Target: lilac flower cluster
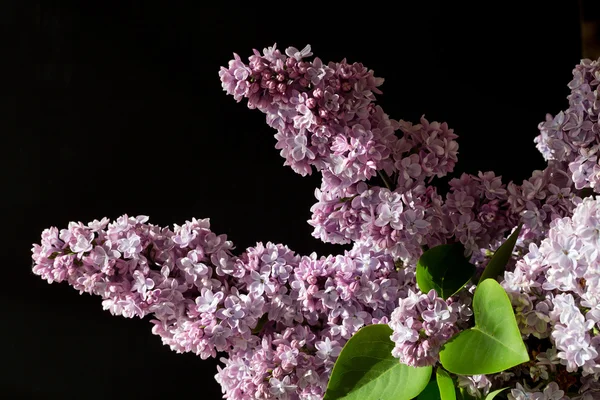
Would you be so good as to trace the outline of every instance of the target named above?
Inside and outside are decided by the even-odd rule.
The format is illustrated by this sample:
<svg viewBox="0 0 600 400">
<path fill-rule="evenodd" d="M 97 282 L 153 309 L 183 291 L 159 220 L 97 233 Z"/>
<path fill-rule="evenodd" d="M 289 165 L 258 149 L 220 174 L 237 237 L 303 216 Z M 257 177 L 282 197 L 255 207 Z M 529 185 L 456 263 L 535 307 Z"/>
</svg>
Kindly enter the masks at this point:
<svg viewBox="0 0 600 400">
<path fill-rule="evenodd" d="M 598 88 L 600 81 L 600 61 L 582 60 L 573 71 L 573 78 L 568 86 L 572 93 L 568 96 L 569 108 L 560 112 L 554 117 L 548 114 L 545 121 L 539 124 L 540 135 L 535 138 L 536 146 L 546 160 L 555 160 L 568 162 L 568 169 L 577 189 L 591 188 L 597 191 L 600 187 L 600 167 L 598 160 L 597 152 L 600 145 L 600 126 L 598 118 L 600 113 L 600 96 Z"/>
<path fill-rule="evenodd" d="M 430 181 L 435 177 L 441 178 L 453 171 L 457 160 L 458 144 L 455 140 L 458 136 L 448 127 L 447 123 L 429 122 L 422 116 L 418 125 L 403 120 L 399 120 L 399 130 L 403 133 L 393 151 L 395 174 L 397 174 L 396 187 L 403 191 L 425 183 L 426 178 Z"/>
<path fill-rule="evenodd" d="M 35 244 L 33 248 L 34 272 L 50 282 L 66 281 L 76 289 L 103 297 L 103 307 L 113 314 L 131 318 L 136 316 L 141 318 L 149 314 L 155 316 L 155 331 L 175 350 L 194 351 L 203 358 L 216 355 L 216 351 L 225 351 L 246 339 L 262 313 L 260 301 L 238 293 L 230 281 L 231 274 L 239 271 L 230 252 L 233 246 L 224 235 L 217 235 L 210 231 L 209 219 L 193 220 L 181 226 L 175 225 L 173 231 L 146 223 L 149 217 L 141 216 L 135 218 L 124 215 L 112 223 L 106 218 L 86 225 L 72 222 L 67 229 L 48 228 L 43 232 L 41 245 Z M 234 302 L 244 305 L 244 321 L 237 313 L 229 314 L 229 308 L 216 307 L 220 304 L 230 304 Z M 186 331 L 188 338 L 178 335 L 179 331 Z M 190 319 L 190 315 L 204 317 Z"/>
<path fill-rule="evenodd" d="M 276 130 L 277 148 L 294 171 L 303 175 L 310 174 L 312 165 L 323 174 L 323 190 L 333 195 L 339 194 L 353 184 L 371 179 L 379 170 L 394 176 L 400 188 L 407 189 L 423 183 L 426 178 L 441 177 L 452 171 L 456 162 L 458 146 L 453 132 L 445 123 L 429 122 L 424 118 L 416 125 L 403 121 L 398 122 L 390 119 L 374 101 L 384 80 L 376 77 L 360 63 L 350 64 L 346 62 L 324 64 L 318 57 L 311 61 L 304 60 L 312 55 L 310 45 L 299 51 L 291 46 L 283 54 L 274 46 L 263 50 L 262 56 L 256 49 L 246 65 L 236 53 L 227 68 L 222 67 L 219 73 L 224 90 L 238 101 L 248 98 L 248 108 L 256 108 L 267 114 L 267 123 Z M 404 134 L 400 139 L 394 134 L 398 129 Z"/>
<path fill-rule="evenodd" d="M 431 122 L 422 117 L 419 124 L 391 120 L 375 102 L 382 81 L 360 63 L 307 61 L 312 55 L 310 45 L 301 50 L 291 47 L 282 53 L 273 46 L 250 56 L 246 65 L 237 54 L 219 73 L 223 89 L 237 100 L 247 99 L 249 108 L 265 112 L 268 125 L 275 129 L 276 146 L 287 164 L 303 176 L 319 170 L 323 177 L 309 223 L 315 228 L 312 235 L 328 243 L 353 244 L 352 249 L 336 256 L 298 255 L 282 244 L 259 243 L 236 256 L 226 236 L 212 233 L 208 219 L 188 221 L 171 229 L 150 225 L 146 216 L 96 220 L 88 224 L 71 222 L 66 229 L 48 228 L 32 249 L 33 271 L 50 283 L 65 281 L 81 292 L 102 296 L 104 309 L 127 318 L 152 316 L 153 332 L 175 352 L 192 352 L 205 359 L 225 352 L 216 377 L 228 399 L 322 399 L 339 351 L 358 329 L 369 324 L 387 324 L 393 329 L 394 357 L 411 366 L 436 365 L 440 347 L 456 333 L 472 325 L 473 284 L 445 301 L 434 292 L 422 293 L 416 287 L 415 266 L 425 247 L 460 241 L 473 262 L 482 268 L 511 231 L 523 221 L 514 257 L 509 263 L 502 284 L 511 299 L 518 325 L 532 356 L 532 361 L 495 375 L 457 376 L 459 386 L 478 399 L 495 389 L 510 387 L 509 400 L 600 399 L 600 198 L 582 198 L 579 189 L 600 187 L 600 167 L 597 162 L 600 62 L 585 60 L 574 69 L 568 110 L 541 124 L 536 143 L 549 165 L 518 185 L 486 171 L 450 179 L 448 192 L 442 195 L 428 183 L 453 171 L 457 158 L 456 134 L 445 123 Z M 379 174 L 386 187 L 375 185 L 371 179 Z"/>
<path fill-rule="evenodd" d="M 318 202 L 311 209 L 313 214 L 309 223 L 315 227 L 312 235 L 326 242 L 339 243 L 357 242 L 386 252 L 406 263 L 414 263 L 422 253 L 422 245 L 432 247 L 452 239 L 462 242 L 470 253 L 496 245 L 501 241 L 508 230 L 517 224 L 519 214 L 510 207 L 506 185 L 492 172 L 480 173 L 476 176 L 465 174 L 450 181 L 450 190 L 444 200 L 433 187 L 421 184 L 410 189 L 397 188 L 393 191 L 361 182 L 346 189 L 339 198 L 321 190 L 315 191 Z"/>
<path fill-rule="evenodd" d="M 415 275 L 408 271 L 397 271 L 391 257 L 358 246 L 343 255 L 324 257 L 296 255 L 285 246 L 259 243 L 238 257 L 230 253 L 233 246 L 224 236 L 211 233 L 208 220 L 192 220 L 172 230 L 151 225 L 146 217 L 129 217 L 125 215 L 110 224 L 107 218 L 87 224 L 71 223 L 67 229 L 48 228 L 42 233 L 42 243 L 33 247 L 34 272 L 50 282 L 66 281 L 80 291 L 102 296 L 104 308 L 113 314 L 128 317 L 152 315 L 153 333 L 159 335 L 164 343 L 177 352 L 193 352 L 202 358 L 215 357 L 218 352 L 226 352 L 230 357 L 217 376 L 228 398 L 247 398 L 249 393 L 263 393 L 265 397 L 294 398 L 323 395 L 331 369 L 344 343 L 362 326 L 372 323 L 387 323 L 399 296 L 404 296 Z"/>
<path fill-rule="evenodd" d="M 549 379 L 560 374 L 558 368 L 562 368 L 563 374 L 578 373 L 582 381 L 588 376 L 596 380 L 600 377 L 600 338 L 598 329 L 600 325 L 600 292 L 598 285 L 600 278 L 600 197 L 579 199 L 571 217 L 555 218 L 551 223 L 546 236 L 539 245 L 533 242 L 529 244 L 528 253 L 516 263 L 514 270 L 505 272 L 503 284 L 512 300 L 521 332 L 526 339 L 531 335 L 541 339 L 550 339 L 552 346 L 546 353 L 552 361 L 541 359 L 532 366 L 529 373 L 533 381 Z M 590 395 L 594 399 L 600 397 L 597 387 Z M 517 394 L 513 394 L 513 398 L 519 398 Z"/>
<path fill-rule="evenodd" d="M 362 326 L 373 323 L 386 323 L 399 297 L 405 296 L 406 290 L 414 281 L 414 275 L 407 271 L 396 271 L 390 257 L 362 248 L 356 247 L 344 255 L 321 257 L 314 255 L 302 257 L 294 267 L 289 279 L 287 291 L 280 290 L 280 299 L 270 301 L 274 313 L 269 313 L 261 334 L 262 340 L 254 346 L 231 352 L 228 359 L 221 359 L 225 366 L 219 369 L 216 379 L 222 385 L 226 398 L 241 399 L 253 395 L 259 398 L 322 399 L 334 363 L 346 341 Z"/>
<path fill-rule="evenodd" d="M 543 291 L 561 292 L 553 298 L 554 309 L 550 314 L 554 326 L 552 334 L 558 349 L 564 350 L 558 355 L 570 371 L 582 367 L 585 374 L 593 373 L 596 377 L 600 376 L 600 368 L 598 354 L 600 343 L 600 336 L 589 336 L 593 326 L 600 327 L 600 258 L 598 254 L 600 247 L 600 197 L 593 198 L 587 197 L 575 208 L 572 218 L 564 218 L 553 221 L 548 237 L 541 244 L 538 252 L 539 264 L 537 281 Z M 581 313 L 580 308 L 586 309 L 585 316 Z"/>
<path fill-rule="evenodd" d="M 480 172 L 476 175 L 465 174 L 450 180 L 450 189 L 444 199 L 433 187 L 420 184 L 410 189 L 397 188 L 393 190 L 361 182 L 354 184 L 335 195 L 322 188 L 314 191 L 318 202 L 311 208 L 312 216 L 308 222 L 314 227 L 313 236 L 329 243 L 359 243 L 384 251 L 408 264 L 414 264 L 422 252 L 422 246 L 430 247 L 456 240 L 464 244 L 468 252 L 474 254 L 496 249 L 503 241 L 507 233 L 521 221 L 524 225 L 518 244 L 525 248 L 532 242 L 538 243 L 547 233 L 552 220 L 570 215 L 575 205 L 580 199 L 576 194 L 565 163 L 551 162 L 543 171 L 536 171 L 520 185 L 510 182 L 506 185 L 492 172 Z"/>
<path fill-rule="evenodd" d="M 524 229 L 520 236 L 521 244 L 525 246 L 533 242 L 539 243 L 547 234 L 551 222 L 555 219 L 571 215 L 575 205 L 580 201 L 568 171 L 568 167 L 565 162 L 549 161 L 547 167 L 543 170 L 535 170 L 529 179 L 523 181 L 521 185 L 517 185 L 511 182 L 508 186 L 508 201 L 510 205 L 511 212 L 519 216 L 524 224 Z"/>
<path fill-rule="evenodd" d="M 519 383 L 516 384 L 516 389 L 511 389 L 508 396 L 509 400 L 559 400 L 566 399 L 565 392 L 561 390 L 556 382 L 551 382 L 541 391 L 532 390 L 525 387 Z"/>
<path fill-rule="evenodd" d="M 399 300 L 399 305 L 392 313 L 388 324 L 394 332 L 390 339 L 396 343 L 391 355 L 398 358 L 402 363 L 410 366 L 419 367 L 436 364 L 439 359 L 439 351 L 442 345 L 459 330 L 456 326 L 457 316 L 443 299 L 438 297 L 434 289 L 425 294 L 420 295 L 410 290 L 406 297 Z"/>
<path fill-rule="evenodd" d="M 488 379 L 486 375 L 474 375 L 470 376 L 458 375 L 458 387 L 466 389 L 467 393 L 471 396 L 477 398 L 481 398 L 487 396 L 492 386 L 492 382 Z"/>
<path fill-rule="evenodd" d="M 395 258 L 400 258 L 407 262 L 416 260 L 422 251 L 420 247 L 428 238 L 431 245 L 435 239 L 432 235 L 435 228 L 440 225 L 441 211 L 438 206 L 442 200 L 433 187 L 418 186 L 413 189 L 403 192 L 376 186 L 369 186 L 363 181 L 345 190 L 343 198 L 333 197 L 317 189 L 316 195 L 319 202 L 311 208 L 313 214 L 309 223 L 316 228 L 312 235 L 326 242 L 339 243 L 353 242 L 387 252 Z"/>
<path fill-rule="evenodd" d="M 283 55 L 275 46 L 264 49 L 262 54 L 256 49 L 246 65 L 236 53 L 227 68 L 222 67 L 219 73 L 224 90 L 238 101 L 248 98 L 248 107 L 258 109 L 267 115 L 267 123 L 276 130 L 277 147 L 285 159 L 285 163 L 302 175 L 310 174 L 312 166 L 323 172 L 325 180 L 336 181 L 336 186 L 344 187 L 375 176 L 377 170 L 394 168 L 390 153 L 394 143 L 398 140 L 394 133 L 398 126 L 397 122 L 390 120 L 380 107 L 374 106 L 375 94 L 381 93 L 378 88 L 384 80 L 376 77 L 360 63 L 351 64 L 345 61 L 325 64 L 317 57 L 310 62 L 303 59 L 312 55 L 310 45 L 300 51 L 290 46 Z"/>
<path fill-rule="evenodd" d="M 450 190 L 446 197 L 442 210 L 444 218 L 444 235 L 448 238 L 454 237 L 464 245 L 471 253 L 479 250 L 497 246 L 504 238 L 511 228 L 517 225 L 518 219 L 513 211 L 509 206 L 506 185 L 502 183 L 500 176 L 496 176 L 493 172 L 479 172 L 477 176 L 462 174 L 460 178 L 455 178 L 450 181 Z"/>
<path fill-rule="evenodd" d="M 553 300 L 554 309 L 550 312 L 550 318 L 554 322 L 552 335 L 556 348 L 561 351 L 556 355 L 566 363 L 567 371 L 572 372 L 577 371 L 581 367 L 583 371 L 584 375 L 593 374 L 600 375 L 600 366 L 598 356 L 600 348 L 600 337 L 596 336 L 592 338 L 590 332 L 596 323 L 591 319 L 586 319 L 579 309 L 572 294 L 561 294 L 556 296 Z"/>
</svg>

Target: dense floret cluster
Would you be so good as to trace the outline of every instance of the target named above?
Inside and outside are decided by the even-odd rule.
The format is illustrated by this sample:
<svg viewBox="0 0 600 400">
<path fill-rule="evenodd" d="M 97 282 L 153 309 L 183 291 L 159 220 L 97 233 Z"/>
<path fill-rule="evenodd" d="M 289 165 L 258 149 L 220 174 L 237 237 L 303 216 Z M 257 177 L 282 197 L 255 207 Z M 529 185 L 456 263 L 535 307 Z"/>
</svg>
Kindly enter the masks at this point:
<svg viewBox="0 0 600 400">
<path fill-rule="evenodd" d="M 312 55 L 311 48 L 278 50 L 275 46 L 253 53 L 245 63 L 237 54 L 219 73 L 223 89 L 236 100 L 265 113 L 267 124 L 275 130 L 276 145 L 287 165 L 302 176 L 317 171 L 323 175 L 309 223 L 314 228 L 313 235 L 325 242 L 354 246 L 338 256 L 298 255 L 282 244 L 260 243 L 236 254 L 228 237 L 211 232 L 209 219 L 194 219 L 172 229 L 149 224 L 146 216 L 122 216 L 115 221 L 71 222 L 66 229 L 48 228 L 33 248 L 34 272 L 49 283 L 65 281 L 79 291 L 101 296 L 104 309 L 127 318 L 151 316 L 154 333 L 175 352 L 192 352 L 204 359 L 225 353 L 216 376 L 226 399 L 322 399 L 336 359 L 347 341 L 364 325 L 387 324 L 392 330 L 393 356 L 413 367 L 438 365 L 440 348 L 457 333 L 473 326 L 473 282 L 446 300 L 432 290 L 422 293 L 415 279 L 416 264 L 425 249 L 448 243 L 463 244 L 467 258 L 482 270 L 503 241 L 519 223 L 523 224 L 514 253 L 500 281 L 511 301 L 522 338 L 526 344 L 532 361 L 496 374 L 455 376 L 458 386 L 477 399 L 505 386 L 510 400 L 600 399 L 600 197 L 585 197 L 600 186 L 600 168 L 596 154 L 600 145 L 599 61 L 584 60 L 574 70 L 568 109 L 540 124 L 536 144 L 548 165 L 520 184 L 505 181 L 490 171 L 450 178 L 448 193 L 441 193 L 430 183 L 453 172 L 458 152 L 457 136 L 446 123 L 430 122 L 423 116 L 417 124 L 389 118 L 375 100 L 383 81 L 360 63 L 326 62 Z"/>
</svg>

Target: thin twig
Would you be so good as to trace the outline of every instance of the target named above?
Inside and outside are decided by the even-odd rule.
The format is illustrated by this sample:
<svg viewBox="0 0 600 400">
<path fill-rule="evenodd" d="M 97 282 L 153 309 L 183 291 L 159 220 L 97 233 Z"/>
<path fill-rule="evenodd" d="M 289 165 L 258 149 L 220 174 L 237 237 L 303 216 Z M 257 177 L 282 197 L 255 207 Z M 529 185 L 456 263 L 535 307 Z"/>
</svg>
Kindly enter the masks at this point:
<svg viewBox="0 0 600 400">
<path fill-rule="evenodd" d="M 383 181 L 385 185 L 390 191 L 395 190 L 391 187 L 393 186 L 391 182 L 389 177 L 386 172 L 381 170 L 382 171 L 378 171 L 379 176 L 380 176 Z"/>
</svg>

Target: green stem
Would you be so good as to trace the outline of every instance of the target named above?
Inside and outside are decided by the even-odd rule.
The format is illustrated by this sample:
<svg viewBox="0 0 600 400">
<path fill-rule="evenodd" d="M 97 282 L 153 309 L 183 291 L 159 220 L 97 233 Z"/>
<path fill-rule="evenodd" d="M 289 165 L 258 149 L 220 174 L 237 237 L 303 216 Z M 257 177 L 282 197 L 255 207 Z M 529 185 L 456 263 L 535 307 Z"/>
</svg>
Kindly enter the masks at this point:
<svg viewBox="0 0 600 400">
<path fill-rule="evenodd" d="M 379 176 L 380 176 L 383 181 L 385 185 L 390 191 L 391 191 L 395 189 L 392 189 L 392 184 L 389 177 L 385 171 L 381 170 L 382 171 L 378 171 Z"/>
</svg>

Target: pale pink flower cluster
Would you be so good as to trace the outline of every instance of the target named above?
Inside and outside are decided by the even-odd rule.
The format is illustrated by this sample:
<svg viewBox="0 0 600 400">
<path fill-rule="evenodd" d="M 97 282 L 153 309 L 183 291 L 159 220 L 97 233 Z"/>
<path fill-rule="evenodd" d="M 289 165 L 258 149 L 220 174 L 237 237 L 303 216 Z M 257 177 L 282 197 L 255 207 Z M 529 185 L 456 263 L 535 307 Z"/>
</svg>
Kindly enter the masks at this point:
<svg viewBox="0 0 600 400">
<path fill-rule="evenodd" d="M 573 79 L 567 84 L 572 93 L 568 96 L 569 107 L 555 116 L 547 115 L 545 121 L 539 124 L 540 135 L 535 138 L 536 146 L 546 160 L 555 160 L 568 162 L 568 169 L 577 189 L 591 188 L 598 192 L 600 188 L 600 166 L 597 153 L 600 146 L 600 124 L 598 118 L 600 114 L 600 60 L 586 60 L 581 61 L 573 70 Z"/>
<path fill-rule="evenodd" d="M 112 222 L 105 218 L 88 224 L 71 223 L 67 229 L 48 228 L 43 232 L 41 243 L 33 246 L 34 272 L 50 282 L 66 281 L 79 291 L 102 296 L 104 308 L 113 314 L 128 317 L 152 316 L 153 333 L 160 336 L 164 344 L 177 352 L 193 352 L 202 358 L 215 357 L 219 351 L 229 355 L 217 377 L 228 398 L 246 398 L 257 393 L 266 398 L 303 398 L 323 395 L 332 367 L 344 344 L 359 328 L 372 323 L 386 323 L 399 298 L 414 284 L 414 272 L 396 269 L 391 256 L 358 246 L 342 255 L 324 257 L 296 255 L 284 245 L 258 243 L 238 256 L 232 254 L 233 245 L 223 236 L 211 232 L 208 219 L 189 221 L 173 230 L 148 224 L 148 217 L 129 217 L 125 215 Z"/>
<path fill-rule="evenodd" d="M 247 64 L 237 55 L 219 73 L 223 89 L 238 101 L 246 99 L 249 108 L 265 112 L 268 125 L 275 129 L 276 146 L 287 164 L 303 176 L 319 170 L 323 177 L 309 223 L 315 228 L 312 235 L 328 243 L 353 244 L 352 249 L 336 256 L 298 255 L 282 244 L 260 243 L 236 255 L 226 236 L 212 233 L 208 219 L 189 221 L 172 229 L 151 225 L 145 216 L 69 224 L 66 229 L 48 228 L 42 234 L 41 243 L 33 245 L 34 272 L 50 283 L 66 281 L 79 291 L 102 296 L 104 309 L 129 318 L 151 315 L 154 333 L 175 352 L 192 352 L 205 359 L 224 352 L 216 378 L 228 399 L 322 399 L 333 366 L 343 346 L 361 327 L 370 324 L 387 324 L 393 329 L 394 357 L 411 366 L 436 365 L 440 348 L 456 333 L 472 325 L 473 281 L 456 295 L 444 301 L 433 290 L 422 294 L 415 283 L 415 264 L 425 249 L 446 243 L 461 243 L 480 273 L 493 253 L 521 221 L 524 225 L 502 283 L 511 300 L 522 336 L 535 351 L 532 362 L 495 375 L 458 376 L 458 385 L 478 399 L 498 388 L 509 387 L 508 398 L 516 400 L 600 399 L 600 198 L 586 198 L 580 189 L 600 186 L 600 174 L 596 154 L 600 141 L 598 126 L 600 67 L 598 61 L 585 60 L 575 69 L 569 110 L 539 125 L 541 134 L 535 141 L 549 164 L 520 184 L 506 183 L 491 171 L 451 178 L 447 193 L 440 193 L 429 183 L 452 172 L 458 157 L 457 135 L 445 123 L 431 122 L 422 117 L 418 124 L 390 119 L 375 102 L 382 81 L 360 63 L 325 62 L 312 55 L 310 45 L 301 50 L 291 47 L 283 53 L 273 46 L 249 56 Z"/>
</svg>

